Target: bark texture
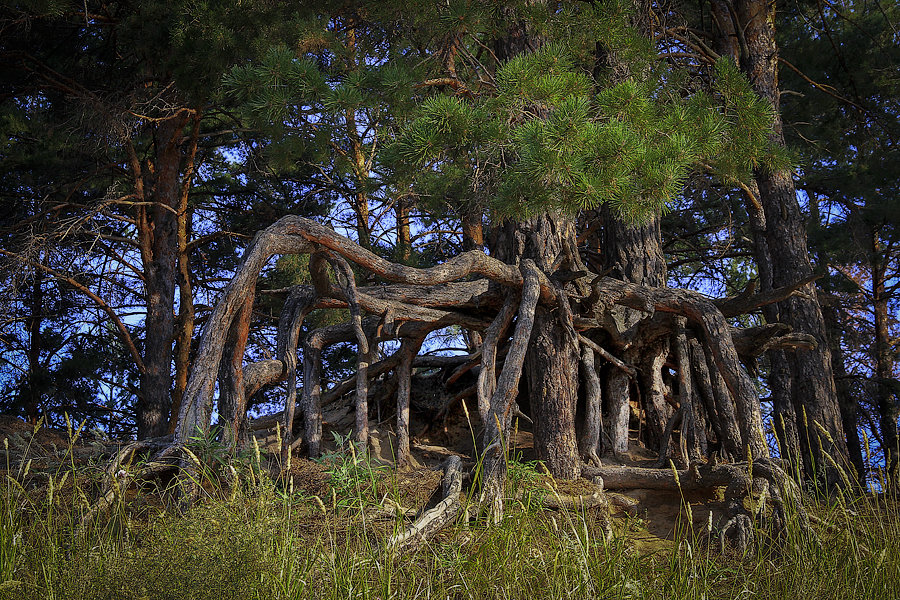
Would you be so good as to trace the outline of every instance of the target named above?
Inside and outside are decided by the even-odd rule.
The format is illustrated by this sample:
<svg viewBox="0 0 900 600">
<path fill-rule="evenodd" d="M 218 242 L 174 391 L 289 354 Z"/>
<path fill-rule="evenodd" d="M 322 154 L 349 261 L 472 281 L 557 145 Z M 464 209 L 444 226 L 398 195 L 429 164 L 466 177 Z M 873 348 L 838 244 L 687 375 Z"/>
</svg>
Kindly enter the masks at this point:
<svg viewBox="0 0 900 600">
<path fill-rule="evenodd" d="M 818 344 L 815 349 L 784 355 L 790 370 L 790 384 L 800 448 L 806 473 L 824 477 L 828 483 L 839 483 L 840 478 L 825 455 L 838 464 L 848 464 L 848 453 L 842 426 L 822 313 L 814 285 L 808 284 L 802 289 L 804 296 L 793 296 L 777 305 L 778 321 L 791 325 L 794 330 L 814 336 Z M 756 181 L 765 218 L 765 245 L 769 256 L 756 256 L 762 268 L 770 272 L 773 288 L 808 278 L 812 271 L 808 249 L 806 230 L 790 171 L 759 169 L 756 173 Z M 784 140 L 779 116 L 778 55 L 775 39 L 775 4 L 759 0 L 741 0 L 718 10 L 722 22 L 728 14 L 732 23 L 719 30 L 722 37 L 734 35 L 737 43 L 726 41 L 721 45 L 739 49 L 738 61 L 758 95 L 772 104 L 777 116 L 771 137 L 774 144 L 784 145 Z M 794 442 L 786 437 L 788 448 Z"/>
<path fill-rule="evenodd" d="M 538 458 L 543 461 L 554 476 L 565 478 L 577 477 L 580 469 L 575 430 L 575 411 L 577 402 L 579 349 L 573 326 L 562 310 L 553 311 L 547 305 L 537 305 L 534 316 L 535 322 L 525 360 L 529 394 L 529 405 L 534 423 L 535 449 Z M 575 237 L 574 220 L 560 214 L 546 213 L 529 219 L 505 223 L 497 248 L 498 255 L 510 262 L 527 259 L 532 261 L 541 272 L 551 274 L 562 268 L 574 270 L 572 261 Z"/>
<path fill-rule="evenodd" d="M 132 156 L 132 171 L 135 181 L 136 195 L 147 204 L 138 206 L 136 224 L 144 274 L 147 308 L 143 354 L 145 368 L 141 380 L 141 395 L 137 404 L 137 425 L 139 439 L 159 436 L 166 433 L 171 405 L 173 342 L 175 322 L 174 311 L 175 290 L 177 279 L 178 215 L 182 199 L 181 189 L 182 143 L 183 132 L 189 118 L 186 112 L 159 121 L 154 127 L 155 163 L 141 165 L 136 156 Z"/>
</svg>

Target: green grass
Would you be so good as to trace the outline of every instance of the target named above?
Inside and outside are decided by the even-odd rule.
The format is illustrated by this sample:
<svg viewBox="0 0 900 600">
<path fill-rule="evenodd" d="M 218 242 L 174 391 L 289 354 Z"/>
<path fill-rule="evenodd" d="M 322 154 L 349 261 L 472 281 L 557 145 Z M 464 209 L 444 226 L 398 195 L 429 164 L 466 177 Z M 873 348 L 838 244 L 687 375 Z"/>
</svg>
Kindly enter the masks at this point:
<svg viewBox="0 0 900 600">
<path fill-rule="evenodd" d="M 98 467 L 75 466 L 74 460 L 50 475 L 46 485 L 27 489 L 21 486 L 25 465 L 10 465 L 0 496 L 0 599 L 208 599 L 483 598 L 614 598 L 707 599 L 720 598 L 835 599 L 900 597 L 900 523 L 895 504 L 872 496 L 851 499 L 839 496 L 809 509 L 830 527 L 818 527 L 818 539 L 810 539 L 793 524 L 782 541 L 773 544 L 760 534 L 752 552 L 740 557 L 705 542 L 705 532 L 680 527 L 676 542 L 637 552 L 628 533 L 641 523 L 616 519 L 617 535 L 606 541 L 598 513 L 540 511 L 536 502 L 509 501 L 504 521 L 495 527 L 479 521 L 452 527 L 415 554 L 397 556 L 383 550 L 382 541 L 403 523 L 398 519 L 371 516 L 386 494 L 402 502 L 390 471 L 372 466 L 363 453 L 348 448 L 348 452 L 330 454 L 325 463 L 339 496 L 318 500 L 269 479 L 257 463 L 242 466 L 240 486 L 228 488 L 209 475 L 202 500 L 185 514 L 179 514 L 172 499 L 152 488 L 119 497 L 107 514 L 80 531 L 78 525 L 96 492 Z M 526 465 L 511 466 L 515 485 L 526 486 L 535 481 Z"/>
</svg>

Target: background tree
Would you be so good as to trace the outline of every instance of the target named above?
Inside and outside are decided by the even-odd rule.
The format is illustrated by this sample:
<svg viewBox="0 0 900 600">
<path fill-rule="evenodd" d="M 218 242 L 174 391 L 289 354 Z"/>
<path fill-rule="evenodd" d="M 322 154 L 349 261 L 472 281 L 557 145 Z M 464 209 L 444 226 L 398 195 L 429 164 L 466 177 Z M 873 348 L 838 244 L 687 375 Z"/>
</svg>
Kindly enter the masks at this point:
<svg viewBox="0 0 900 600">
<path fill-rule="evenodd" d="M 897 8 L 849 1 L 833 4 L 793 4 L 782 18 L 784 32 L 780 41 L 789 57 L 782 62 L 786 88 L 796 93 L 784 97 L 786 136 L 803 155 L 802 177 L 799 186 L 806 198 L 820 268 L 830 271 L 833 309 L 839 313 L 834 322 L 846 365 L 840 366 L 846 378 L 862 377 L 871 384 L 862 387 L 853 384 L 863 405 L 871 405 L 879 425 L 870 429 L 883 446 L 889 484 L 898 485 L 897 442 L 896 348 L 898 243 L 897 175 L 900 164 L 897 118 L 898 77 L 894 66 L 900 57 L 894 39 L 898 16 Z M 865 356 L 865 367 L 851 363 L 853 354 Z M 851 445 L 859 447 L 856 431 L 847 431 Z M 857 415 L 853 411 L 845 417 L 847 423 L 856 423 Z M 819 35 L 804 34 L 814 27 Z M 838 382 L 839 387 L 853 381 Z"/>
<path fill-rule="evenodd" d="M 197 291 L 192 257 L 233 234 L 215 214 L 229 207 L 220 200 L 233 193 L 247 198 L 247 180 L 234 173 L 230 190 L 198 186 L 198 177 L 220 186 L 227 182 L 210 169 L 231 166 L 221 158 L 221 147 L 238 143 L 242 128 L 216 93 L 224 68 L 294 25 L 283 7 L 225 5 L 215 8 L 163 3 L 58 3 L 40 8 L 8 7 L 3 22 L 4 103 L 8 114 L 19 117 L 6 122 L 13 137 L 9 152 L 23 157 L 51 187 L 50 192 L 33 187 L 11 190 L 11 194 L 29 193 L 35 214 L 29 221 L 10 222 L 9 234 L 22 242 L 8 246 L 5 257 L 27 263 L 91 298 L 114 321 L 142 382 L 135 407 L 138 437 L 161 435 L 175 422 L 169 416 L 186 383 L 195 318 L 194 300 L 220 278 L 224 264 L 216 264 L 212 282 L 202 279 Z M 37 220 L 47 224 L 44 255 L 23 255 Z M 40 161 L 49 149 L 38 132 L 48 130 L 68 140 L 63 156 Z M 102 265 L 115 265 L 106 280 L 117 287 L 112 291 L 97 280 L 78 283 L 75 272 L 97 273 Z M 72 247 L 76 260 L 69 269 L 51 270 L 52 253 Z M 87 143 L 72 144 L 73 137 Z"/>
</svg>

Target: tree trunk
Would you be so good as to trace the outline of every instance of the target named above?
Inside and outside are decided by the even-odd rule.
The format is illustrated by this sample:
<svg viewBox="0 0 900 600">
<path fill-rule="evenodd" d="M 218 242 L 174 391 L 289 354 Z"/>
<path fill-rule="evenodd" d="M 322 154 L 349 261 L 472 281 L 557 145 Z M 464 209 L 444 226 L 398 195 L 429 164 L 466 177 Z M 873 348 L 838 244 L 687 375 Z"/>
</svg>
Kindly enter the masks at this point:
<svg viewBox="0 0 900 600">
<path fill-rule="evenodd" d="M 464 211 L 461 218 L 462 230 L 463 235 L 462 242 L 464 251 L 475 250 L 484 251 L 483 216 L 480 210 L 469 209 Z"/>
<path fill-rule="evenodd" d="M 559 318 L 546 307 L 538 306 L 535 312 L 535 321 L 525 363 L 534 429 L 535 450 L 538 459 L 543 461 L 554 476 L 568 479 L 577 478 L 580 474 L 580 464 L 575 429 L 575 411 L 577 400 L 579 356 L 578 347 L 568 330 L 559 323 Z"/>
<path fill-rule="evenodd" d="M 411 348 L 404 342 L 399 350 L 402 354 L 397 372 L 398 385 L 397 390 L 397 465 L 405 465 L 409 462 L 410 450 L 409 421 L 410 417 L 409 408 L 411 381 L 411 367 L 417 349 Z"/>
<path fill-rule="evenodd" d="M 412 246 L 410 224 L 410 203 L 405 195 L 401 195 L 397 200 L 396 210 L 397 226 L 397 250 L 400 261 L 404 264 L 409 264 L 412 257 Z"/>
<path fill-rule="evenodd" d="M 192 233 L 192 211 L 189 205 L 189 193 L 196 167 L 201 115 L 199 112 L 192 117 L 192 130 L 183 177 L 181 183 L 181 191 L 177 217 L 177 262 L 178 272 L 179 306 L 175 337 L 175 379 L 167 433 L 174 434 L 183 394 L 186 387 L 190 366 L 191 346 L 194 330 L 195 313 L 193 301 L 193 290 L 191 272 L 189 243 Z"/>
<path fill-rule="evenodd" d="M 27 421 L 32 424 L 36 423 L 40 417 L 41 407 L 41 394 L 43 371 L 40 358 L 43 347 L 41 331 L 43 319 L 44 292 L 43 288 L 44 276 L 40 270 L 34 269 L 31 295 L 29 299 L 30 311 L 27 321 L 29 336 L 27 356 L 28 361 L 27 384 L 26 390 L 27 396 L 24 403 L 25 416 Z"/>
<path fill-rule="evenodd" d="M 246 423 L 247 401 L 244 379 L 243 361 L 249 334 L 254 298 L 250 295 L 241 308 L 231 326 L 227 337 L 219 370 L 219 406 L 220 424 L 222 428 L 221 437 L 223 444 L 230 449 L 238 447 L 246 434 Z"/>
<path fill-rule="evenodd" d="M 892 350 L 889 325 L 890 313 L 888 304 L 889 296 L 886 290 L 886 259 L 882 250 L 877 230 L 871 233 L 872 279 L 874 323 L 874 337 L 873 352 L 875 360 L 876 400 L 879 416 L 885 464 L 886 482 L 889 489 L 893 491 L 900 489 L 900 448 L 898 438 L 898 417 L 900 417 L 900 404 L 895 399 L 895 392 L 889 384 L 893 381 L 894 359 Z"/>
<path fill-rule="evenodd" d="M 635 326 L 647 315 L 640 311 L 618 306 L 615 317 L 618 323 L 615 328 L 621 335 L 614 342 L 621 347 L 627 347 L 625 361 L 641 366 L 642 376 L 630 386 L 626 374 L 619 370 L 609 370 L 606 384 L 608 425 L 612 453 L 621 454 L 628 450 L 630 404 L 633 394 L 638 395 L 634 399 L 644 412 L 647 428 L 645 434 L 649 447 L 658 447 L 671 414 L 664 398 L 665 393 L 661 370 L 669 349 L 668 344 L 661 341 L 652 342 L 638 339 L 640 332 Z M 603 269 L 616 278 L 630 283 L 655 287 L 666 287 L 666 266 L 661 246 L 660 226 L 658 217 L 643 225 L 631 225 L 616 216 L 612 209 L 604 206 L 601 211 L 604 227 L 602 233 L 602 253 Z"/>
<path fill-rule="evenodd" d="M 734 403 L 724 382 L 714 363 L 706 354 L 698 341 L 693 339 L 689 342 L 692 368 L 699 381 L 698 386 L 701 396 L 706 404 L 708 413 L 719 442 L 719 455 L 726 460 L 733 460 L 742 456 L 743 446 L 742 436 L 738 425 Z"/>
<path fill-rule="evenodd" d="M 800 445 L 807 474 L 825 475 L 827 483 L 840 483 L 839 474 L 829 466 L 825 453 L 839 464 L 848 462 L 848 454 L 835 389 L 831 363 L 822 314 L 813 283 L 803 287 L 804 297 L 794 296 L 778 304 L 780 320 L 792 326 L 794 331 L 812 334 L 818 342 L 817 349 L 795 352 L 787 356 L 791 374 L 791 393 L 797 418 Z M 804 220 L 800 210 L 791 174 L 788 170 L 774 171 L 759 169 L 756 173 L 759 197 L 765 213 L 766 239 L 774 288 L 804 279 L 812 272 Z M 741 0 L 734 3 L 733 27 L 741 53 L 740 64 L 758 95 L 771 103 L 775 110 L 776 120 L 772 136 L 773 144 L 784 145 L 779 109 L 779 94 L 777 74 L 778 58 L 775 40 L 775 4 L 759 0 Z"/>
<path fill-rule="evenodd" d="M 583 424 L 579 437 L 578 444 L 580 454 L 584 461 L 595 466 L 600 466 L 601 462 L 599 456 L 602 450 L 601 437 L 603 428 L 601 384 L 595 367 L 594 350 L 584 343 L 581 348 L 581 371 L 585 387 L 585 404 Z"/>
<path fill-rule="evenodd" d="M 353 167 L 356 191 L 352 198 L 351 203 L 357 222 L 356 226 L 358 239 L 361 246 L 367 249 L 371 249 L 371 232 L 369 224 L 369 213 L 368 194 L 366 190 L 368 183 L 368 168 L 366 156 L 364 150 L 364 140 L 361 139 L 359 127 L 354 109 L 347 109 L 345 113 L 346 134 L 350 147 L 350 154 L 347 158 L 351 161 Z M 351 21 L 350 25 L 346 31 L 346 46 L 349 51 L 348 62 L 348 67 L 355 71 L 359 71 L 358 57 L 356 51 L 356 33 L 355 24 Z"/>
<path fill-rule="evenodd" d="M 524 360 L 530 394 L 529 403 L 534 423 L 534 441 L 536 455 L 555 477 L 574 479 L 581 473 L 575 426 L 578 385 L 579 347 L 569 313 L 567 324 L 561 320 L 561 311 L 552 311 L 539 304 L 535 309 L 530 341 Z M 578 261 L 573 218 L 552 212 L 517 221 L 510 221 L 496 226 L 493 251 L 503 261 L 513 265 L 525 259 L 532 260 L 540 271 L 549 275 L 561 267 L 578 270 L 572 259 Z M 507 19 L 507 30 L 493 44 L 494 56 L 502 63 L 540 47 L 541 39 L 525 22 L 514 18 L 508 6 L 501 9 Z M 477 245 L 480 228 L 473 215 L 463 215 L 463 225 L 473 244 Z M 567 257 L 570 264 L 562 264 Z"/>
<path fill-rule="evenodd" d="M 778 441 L 781 458 L 787 461 L 792 473 L 802 477 L 804 470 L 797 424 L 798 422 L 793 400 L 791 368 L 787 354 L 784 350 L 772 350 L 766 353 L 769 368 L 767 381 L 773 410 L 773 425 Z M 773 263 L 768 244 L 765 210 L 760 203 L 758 186 L 753 182 L 749 187 L 748 210 L 753 238 L 754 253 L 757 266 L 760 292 L 768 292 L 774 289 L 772 269 Z M 761 309 L 766 322 L 771 324 L 781 322 L 778 304 L 770 304 Z"/>
<path fill-rule="evenodd" d="M 843 426 L 846 433 L 849 456 L 856 475 L 855 481 L 861 490 L 866 490 L 866 469 L 858 426 L 858 404 L 855 396 L 851 389 L 841 342 L 842 332 L 845 328 L 850 326 L 842 317 L 840 308 L 829 303 L 823 309 L 832 357 L 836 388 L 840 407 Z"/>
<path fill-rule="evenodd" d="M 578 382 L 579 347 L 572 328 L 562 322 L 561 311 L 538 305 L 535 310 L 534 323 L 525 362 L 527 381 L 530 392 L 529 403 L 534 423 L 535 450 L 538 459 L 543 461 L 554 476 L 562 478 L 576 478 L 580 472 L 575 426 Z M 546 213 L 526 220 L 510 222 L 502 225 L 496 251 L 501 260 L 512 263 L 522 259 L 531 259 L 542 272 L 551 274 L 561 267 L 570 269 L 574 266 L 559 263 L 567 254 L 571 255 L 575 240 L 574 220 L 557 213 Z"/>
<path fill-rule="evenodd" d="M 144 360 L 145 370 L 141 382 L 141 396 L 137 404 L 138 439 L 161 436 L 167 432 L 171 401 L 174 319 L 174 304 L 178 240 L 178 223 L 177 214 L 181 197 L 181 137 L 188 118 L 185 113 L 159 121 L 154 128 L 155 164 L 142 169 L 134 156 L 132 161 L 138 194 L 146 202 L 153 202 L 151 206 L 138 206 L 138 232 L 145 278 L 147 309 L 145 321 Z"/>
</svg>

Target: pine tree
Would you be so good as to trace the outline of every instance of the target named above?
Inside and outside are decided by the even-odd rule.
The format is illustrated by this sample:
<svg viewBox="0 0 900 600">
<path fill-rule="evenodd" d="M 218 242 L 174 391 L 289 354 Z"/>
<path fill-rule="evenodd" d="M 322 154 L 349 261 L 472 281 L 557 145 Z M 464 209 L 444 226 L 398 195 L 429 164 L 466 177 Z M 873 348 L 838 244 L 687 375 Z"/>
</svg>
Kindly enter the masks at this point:
<svg viewBox="0 0 900 600">
<path fill-rule="evenodd" d="M 801 187 L 809 202 L 812 241 L 823 267 L 831 266 L 833 276 L 827 282 L 838 305 L 830 309 L 846 316 L 835 315 L 836 336 L 849 342 L 855 336 L 840 331 L 856 293 L 862 297 L 873 317 L 865 329 L 872 331 L 864 349 L 849 344 L 850 352 L 868 355 L 872 394 L 867 394 L 879 421 L 888 483 L 898 485 L 897 421 L 900 411 L 895 388 L 896 324 L 898 245 L 897 175 L 900 170 L 896 106 L 900 83 L 895 67 L 899 57 L 892 26 L 898 15 L 896 7 L 877 7 L 850 1 L 839 8 L 799 4 L 782 17 L 784 32 L 780 39 L 788 59 L 782 70 L 786 87 L 803 96 L 786 96 L 784 105 L 786 136 L 803 155 Z M 862 461 L 857 432 L 847 430 L 848 439 L 856 449 L 854 465 Z M 802 34 L 808 22 L 816 23 L 824 35 L 813 37 Z M 855 430 L 857 415 L 855 409 L 844 418 Z"/>
<path fill-rule="evenodd" d="M 293 288 L 280 318 L 277 362 L 289 380 L 283 422 L 290 432 L 298 412 L 305 422 L 303 437 L 312 455 L 320 451 L 324 398 L 355 387 L 356 437 L 366 440 L 371 349 L 387 339 L 400 339 L 399 351 L 378 363 L 379 373 L 393 370 L 398 381 L 398 437 L 408 440 L 407 406 L 411 363 L 426 334 L 451 324 L 483 332 L 477 392 L 485 466 L 482 497 L 496 517 L 502 509 L 505 449 L 514 415 L 523 410 L 534 420 L 537 453 L 556 477 L 574 477 L 584 470 L 580 459 L 610 448 L 600 443 L 600 377 L 620 369 L 635 378 L 638 370 L 615 355 L 634 344 L 638 356 L 653 351 L 652 380 L 663 382 L 651 402 L 665 402 L 665 363 L 670 354 L 677 363 L 677 411 L 658 411 L 656 439 L 646 437 L 663 462 L 670 457 L 684 463 L 717 451 L 724 457 L 768 458 L 756 388 L 739 361 L 738 346 L 750 357 L 759 344 L 777 345 L 784 329 L 778 326 L 744 332 L 732 329 L 725 317 L 740 315 L 792 293 L 793 286 L 773 291 L 770 297 L 744 296 L 713 302 L 700 294 L 588 272 L 577 245 L 576 216 L 606 206 L 626 224 L 653 218 L 682 188 L 690 173 L 698 167 L 747 186 L 755 167 L 784 168 L 784 153 L 770 143 L 772 107 L 758 97 L 732 61 L 679 64 L 674 55 L 659 57 L 652 42 L 628 24 L 633 5 L 581 5 L 552 8 L 542 3 L 512 3 L 501 7 L 452 2 L 445 6 L 357 11 L 351 16 L 356 30 L 399 31 L 372 70 L 386 73 L 395 57 L 402 63 L 394 73 L 423 73 L 405 69 L 410 53 L 422 57 L 424 81 L 402 83 L 414 96 L 392 118 L 397 136 L 377 157 L 373 171 L 404 175 L 418 197 L 448 201 L 461 220 L 486 221 L 485 252 L 471 251 L 424 270 L 393 263 L 314 221 L 288 216 L 259 234 L 205 326 L 180 418 L 176 440 L 209 425 L 215 383 L 233 331 L 241 328 L 242 307 L 252 300 L 260 271 L 273 254 L 309 254 L 310 284 Z M 231 75 L 233 90 L 265 90 L 266 72 L 294 73 L 299 92 L 274 104 L 277 110 L 296 110 L 317 96 L 304 88 L 329 72 L 303 44 L 291 52 L 281 50 L 278 70 L 254 63 Z M 332 343 L 355 343 L 359 368 L 354 380 L 326 390 L 321 384 L 322 352 Z M 313 329 L 301 340 L 300 328 L 312 309 L 348 307 L 351 319 L 343 325 Z M 317 128 L 281 113 L 275 128 L 300 124 L 307 139 Z M 357 284 L 355 269 L 382 280 L 384 285 Z M 297 349 L 302 350 L 303 389 L 297 391 Z M 320 19 L 350 18 L 342 7 Z M 249 103 L 273 96 L 241 92 Z M 318 84 L 319 94 L 328 98 L 332 86 Z M 330 118 L 327 105 L 309 113 Z M 595 354 L 611 364 L 598 372 Z M 671 353 L 650 346 L 665 339 Z M 623 308 L 636 315 L 630 323 L 621 318 Z"/>
<path fill-rule="evenodd" d="M 52 216 L 44 239 L 52 242 L 42 264 L 8 246 L 4 257 L 41 270 L 89 297 L 112 319 L 142 381 L 135 408 L 139 437 L 163 435 L 169 429 L 173 398 L 176 406 L 187 379 L 194 326 L 195 285 L 191 257 L 200 244 L 216 244 L 223 232 L 206 230 L 199 216 L 195 183 L 200 162 L 214 163 L 218 146 L 235 144 L 235 125 L 216 94 L 223 72 L 239 57 L 248 56 L 295 25 L 287 8 L 232 3 L 213 8 L 189 3 L 85 3 L 55 2 L 7 7 L 2 22 L 3 96 L 10 155 L 27 163 L 51 189 L 28 188 L 38 215 Z M 91 273 L 101 265 L 117 265 L 113 275 L 78 283 L 77 268 Z M 50 268 L 62 262 L 51 255 L 65 248 L 78 248 L 70 268 Z M 10 224 L 10 236 L 27 239 L 32 231 L 29 221 Z M 126 325 L 119 315 L 133 308 L 145 316 L 140 326 Z M 64 145 L 59 156 L 50 156 L 42 127 Z"/>
</svg>

